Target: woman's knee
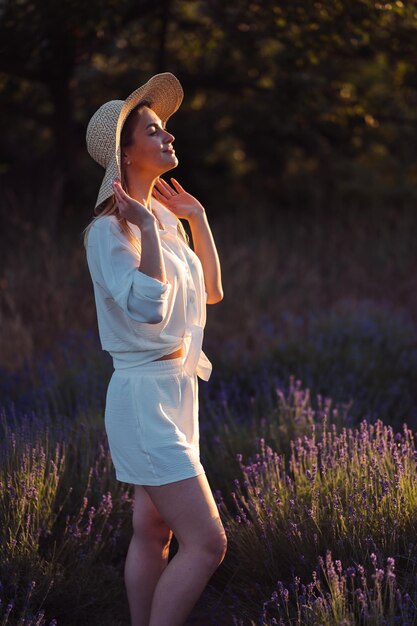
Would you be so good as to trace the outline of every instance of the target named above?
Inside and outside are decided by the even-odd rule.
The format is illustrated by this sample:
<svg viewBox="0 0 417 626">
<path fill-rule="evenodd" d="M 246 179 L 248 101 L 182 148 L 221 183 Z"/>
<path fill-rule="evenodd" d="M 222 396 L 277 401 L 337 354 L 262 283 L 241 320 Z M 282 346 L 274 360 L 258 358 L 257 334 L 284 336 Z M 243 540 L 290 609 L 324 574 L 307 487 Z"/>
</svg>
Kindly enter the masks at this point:
<svg viewBox="0 0 417 626">
<path fill-rule="evenodd" d="M 192 537 L 188 537 L 187 541 L 182 544 L 184 548 L 197 552 L 211 563 L 217 565 L 223 561 L 227 550 L 227 537 L 223 526 L 219 517 L 218 519 L 212 519 L 210 524 L 203 528 Z"/>
<path fill-rule="evenodd" d="M 165 522 L 163 520 L 152 515 L 146 515 L 146 513 L 142 511 L 134 511 L 132 519 L 133 533 L 137 538 L 146 540 L 148 542 L 154 542 L 162 545 L 163 546 L 170 542 L 172 536 L 172 532 Z"/>
<path fill-rule="evenodd" d="M 133 534 L 140 540 L 145 540 L 149 543 L 152 542 L 165 547 L 170 541 L 172 537 L 172 531 L 160 515 L 146 494 L 142 497 L 143 492 L 137 491 L 132 518 Z"/>
<path fill-rule="evenodd" d="M 210 537 L 209 536 L 208 541 L 203 543 L 203 548 L 213 559 L 216 564 L 220 564 L 223 560 L 225 556 L 227 549 L 227 536 L 219 519 L 219 523 L 221 526 L 221 530 L 219 530 Z"/>
<path fill-rule="evenodd" d="M 201 475 L 159 487 L 145 487 L 156 507 L 172 529 L 180 548 L 196 553 L 210 562 L 220 562 L 224 557 L 227 546 L 226 534 L 218 513 L 218 510 L 205 473 Z"/>
</svg>

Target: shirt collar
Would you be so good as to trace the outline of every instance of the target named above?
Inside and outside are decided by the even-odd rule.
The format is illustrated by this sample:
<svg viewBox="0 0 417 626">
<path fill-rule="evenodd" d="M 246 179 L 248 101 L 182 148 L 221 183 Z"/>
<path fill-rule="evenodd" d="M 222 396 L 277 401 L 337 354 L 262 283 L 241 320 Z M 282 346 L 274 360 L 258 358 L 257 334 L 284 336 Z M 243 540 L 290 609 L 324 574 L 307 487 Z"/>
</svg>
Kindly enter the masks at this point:
<svg viewBox="0 0 417 626">
<path fill-rule="evenodd" d="M 163 205 L 157 199 L 152 196 L 151 199 L 151 209 L 154 211 L 164 227 L 164 232 L 166 231 L 174 235 L 177 235 L 177 231 L 178 219 L 173 212 L 168 209 Z"/>
</svg>

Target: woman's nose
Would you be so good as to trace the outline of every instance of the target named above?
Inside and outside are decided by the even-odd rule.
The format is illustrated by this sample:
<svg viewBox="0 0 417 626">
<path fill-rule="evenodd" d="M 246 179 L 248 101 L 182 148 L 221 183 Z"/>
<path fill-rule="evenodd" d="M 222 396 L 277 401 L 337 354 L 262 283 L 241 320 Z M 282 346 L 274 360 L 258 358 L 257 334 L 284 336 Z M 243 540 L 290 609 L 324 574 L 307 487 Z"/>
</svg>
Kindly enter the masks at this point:
<svg viewBox="0 0 417 626">
<path fill-rule="evenodd" d="M 171 134 L 166 131 L 166 135 L 164 141 L 166 143 L 172 143 L 175 139 L 175 137 Z"/>
</svg>

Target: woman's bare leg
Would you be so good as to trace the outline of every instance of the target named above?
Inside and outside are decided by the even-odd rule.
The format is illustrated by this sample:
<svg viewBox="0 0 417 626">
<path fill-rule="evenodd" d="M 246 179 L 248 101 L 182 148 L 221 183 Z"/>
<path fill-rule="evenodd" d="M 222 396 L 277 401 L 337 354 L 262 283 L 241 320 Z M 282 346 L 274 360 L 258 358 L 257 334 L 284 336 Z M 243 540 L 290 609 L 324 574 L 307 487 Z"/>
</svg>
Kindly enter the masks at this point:
<svg viewBox="0 0 417 626">
<path fill-rule="evenodd" d="M 172 532 L 161 518 L 152 501 L 142 486 L 135 485 L 135 499 L 133 515 L 133 535 L 129 546 L 124 569 L 126 590 L 128 597 L 132 626 L 148 626 L 150 618 L 152 599 L 157 582 L 168 561 L 170 541 L 172 537 Z"/>
<path fill-rule="evenodd" d="M 222 561 L 225 555 L 227 544 L 226 536 L 206 475 L 202 474 L 195 477 L 160 486 L 144 486 L 161 516 L 172 530 L 178 542 L 179 549 L 162 573 L 156 586 L 153 596 L 149 626 L 182 626 L 214 572 Z"/>
</svg>

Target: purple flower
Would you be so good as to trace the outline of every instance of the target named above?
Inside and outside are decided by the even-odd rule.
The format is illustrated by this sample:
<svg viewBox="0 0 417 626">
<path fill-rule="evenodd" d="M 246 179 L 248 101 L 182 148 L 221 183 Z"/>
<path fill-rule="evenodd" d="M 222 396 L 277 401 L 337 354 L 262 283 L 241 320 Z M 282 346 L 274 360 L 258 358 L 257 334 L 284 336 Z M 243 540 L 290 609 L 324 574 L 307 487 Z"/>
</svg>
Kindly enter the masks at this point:
<svg viewBox="0 0 417 626">
<path fill-rule="evenodd" d="M 309 481 L 313 482 L 314 480 L 314 479 L 310 470 L 308 468 L 306 471 L 306 476 Z"/>
<path fill-rule="evenodd" d="M 382 569 L 376 569 L 375 573 L 373 576 L 374 579 L 376 583 L 378 583 L 382 582 L 384 575 L 384 570 Z"/>
</svg>

